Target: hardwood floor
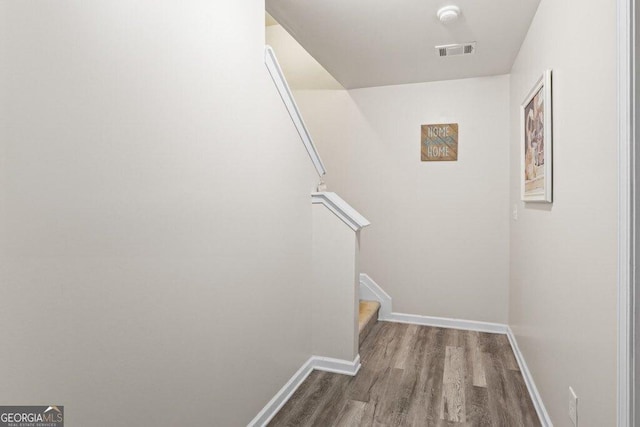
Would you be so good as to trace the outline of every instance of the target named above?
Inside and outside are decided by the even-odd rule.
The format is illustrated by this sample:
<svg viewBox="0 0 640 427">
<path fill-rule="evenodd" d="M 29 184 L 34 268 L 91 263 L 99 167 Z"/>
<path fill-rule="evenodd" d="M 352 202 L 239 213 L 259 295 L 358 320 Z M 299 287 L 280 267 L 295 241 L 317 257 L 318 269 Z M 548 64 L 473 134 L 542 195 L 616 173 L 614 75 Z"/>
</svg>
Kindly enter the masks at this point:
<svg viewBox="0 0 640 427">
<path fill-rule="evenodd" d="M 313 371 L 271 422 L 270 426 L 433 426 L 441 427 L 491 426 L 508 427 L 541 425 L 507 338 L 503 335 L 385 322 L 377 322 L 360 349 L 362 368 L 356 377 Z"/>
</svg>

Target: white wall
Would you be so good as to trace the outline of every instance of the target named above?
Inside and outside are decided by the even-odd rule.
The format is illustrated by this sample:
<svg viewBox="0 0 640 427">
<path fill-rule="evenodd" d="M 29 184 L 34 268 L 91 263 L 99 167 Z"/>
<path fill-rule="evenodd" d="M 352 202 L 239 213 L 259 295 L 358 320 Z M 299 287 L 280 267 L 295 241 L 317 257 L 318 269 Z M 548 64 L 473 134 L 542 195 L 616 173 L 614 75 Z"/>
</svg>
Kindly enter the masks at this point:
<svg viewBox="0 0 640 427">
<path fill-rule="evenodd" d="M 327 178 L 330 190 L 337 192 L 371 221 L 372 225 L 363 231 L 361 239 L 361 272 L 367 273 L 393 297 L 395 311 L 407 313 L 507 323 L 509 179 L 508 106 L 509 76 L 494 77 L 341 91 L 295 91 L 296 98 L 329 172 Z M 421 124 L 459 122 L 459 160 L 455 162 L 420 162 Z"/>
<path fill-rule="evenodd" d="M 318 178 L 263 64 L 264 30 L 264 3 L 260 1 L 80 1 L 0 1 L 0 337 L 0 403 L 65 405 L 68 425 L 246 425 L 311 354 L 310 315 L 304 303 L 309 295 L 311 240 L 311 191 Z"/>
<path fill-rule="evenodd" d="M 511 236 L 509 320 L 554 424 L 559 427 L 572 425 L 568 417 L 568 387 L 573 386 L 579 398 L 579 426 L 615 426 L 616 378 L 616 238 L 617 216 L 616 47 L 616 1 L 542 0 L 535 18 L 513 68 L 511 78 L 511 201 L 519 210 L 518 221 L 511 221 Z M 554 143 L 553 150 L 554 188 L 552 205 L 521 203 L 519 194 L 520 164 L 519 105 L 545 68 L 553 68 L 553 95 Z"/>
</svg>

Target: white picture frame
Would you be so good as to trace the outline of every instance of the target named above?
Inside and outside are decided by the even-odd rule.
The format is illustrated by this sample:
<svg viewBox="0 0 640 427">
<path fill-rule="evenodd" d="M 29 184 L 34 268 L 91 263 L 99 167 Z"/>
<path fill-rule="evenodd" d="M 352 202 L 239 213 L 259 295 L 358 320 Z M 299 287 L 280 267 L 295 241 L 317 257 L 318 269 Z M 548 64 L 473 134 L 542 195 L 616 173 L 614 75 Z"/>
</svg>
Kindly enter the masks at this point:
<svg viewBox="0 0 640 427">
<path fill-rule="evenodd" d="M 526 97 L 520 108 L 521 130 L 520 144 L 521 152 L 521 199 L 525 202 L 539 202 L 552 203 L 552 195 L 553 172 L 552 163 L 552 70 L 545 70 Z"/>
</svg>

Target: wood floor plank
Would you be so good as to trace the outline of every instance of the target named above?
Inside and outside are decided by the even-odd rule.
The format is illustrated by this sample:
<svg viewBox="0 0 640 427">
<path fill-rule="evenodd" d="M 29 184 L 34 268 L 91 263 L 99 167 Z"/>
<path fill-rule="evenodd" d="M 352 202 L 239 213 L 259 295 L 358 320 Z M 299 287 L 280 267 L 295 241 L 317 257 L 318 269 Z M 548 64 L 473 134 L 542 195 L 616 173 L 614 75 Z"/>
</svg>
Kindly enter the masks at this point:
<svg viewBox="0 0 640 427">
<path fill-rule="evenodd" d="M 506 368 L 515 371 L 519 371 L 520 369 L 514 354 L 513 353 L 510 343 L 506 335 L 496 334 L 495 338 L 497 341 L 500 349 L 499 353 L 501 356 Z"/>
<path fill-rule="evenodd" d="M 465 331 L 464 335 L 466 367 L 467 371 L 465 377 L 465 397 L 466 423 L 473 426 L 491 425 L 485 422 L 488 418 L 486 381 L 479 381 L 478 378 L 486 379 L 486 373 L 484 369 L 484 364 L 479 343 L 479 333 L 474 331 Z M 484 387 L 476 386 L 473 383 L 484 383 Z"/>
<path fill-rule="evenodd" d="M 376 425 L 387 426 L 393 425 L 394 411 L 401 403 L 401 397 L 399 393 L 399 389 L 402 382 L 404 372 L 402 369 L 390 368 L 387 375 L 387 379 L 383 393 L 375 395 L 374 400 L 376 404 L 376 409 L 374 421 Z"/>
<path fill-rule="evenodd" d="M 445 331 L 445 340 L 446 346 L 457 347 L 464 347 L 464 337 L 465 331 L 454 329 L 447 328 Z"/>
<path fill-rule="evenodd" d="M 493 354 L 488 355 L 487 363 L 490 363 L 493 370 L 489 386 L 489 406 L 491 407 L 492 395 L 494 400 L 498 401 L 502 411 L 501 417 L 510 425 L 525 426 L 541 426 L 529 395 L 522 388 L 527 389 L 519 371 L 512 369 L 513 365 L 508 362 L 509 357 L 506 356 L 502 350 Z M 496 341 L 498 341 L 503 337 L 497 336 Z M 520 384 L 516 381 L 520 379 Z"/>
<path fill-rule="evenodd" d="M 499 343 L 494 336 L 498 334 L 486 333 L 479 333 L 478 339 L 481 352 L 485 353 L 494 354 L 498 353 L 501 349 Z"/>
<path fill-rule="evenodd" d="M 391 326 L 390 322 L 379 321 L 375 322 L 370 331 L 367 338 L 359 347 L 359 351 L 361 358 L 361 363 L 364 365 L 370 357 L 371 357 L 376 353 L 376 349 L 380 346 L 377 344 L 381 341 L 377 338 L 381 336 L 384 337 L 388 334 L 389 329 Z"/>
<path fill-rule="evenodd" d="M 465 395 L 465 389 L 466 361 L 463 347 L 458 347 L 446 346 L 443 381 L 443 390 L 440 411 L 440 419 L 455 422 L 466 422 Z"/>
<path fill-rule="evenodd" d="M 297 408 L 304 404 L 305 401 L 309 399 L 310 394 L 317 388 L 317 384 L 322 374 L 320 371 L 312 371 L 306 379 L 294 393 L 287 402 L 286 406 L 292 408 Z M 281 409 L 271 421 L 269 425 L 279 425 L 284 426 L 289 424 L 291 418 L 295 416 L 295 411 L 291 410 L 283 411 Z"/>
<path fill-rule="evenodd" d="M 323 427 L 333 425 L 338 415 L 336 408 L 340 408 L 345 399 L 344 395 L 349 384 L 353 381 L 353 377 L 345 375 L 339 375 L 331 374 L 335 379 L 330 389 L 327 390 L 325 397 L 319 404 L 313 414 L 305 425 Z"/>
<path fill-rule="evenodd" d="M 483 358 L 481 352 L 479 342 L 479 333 L 476 331 L 468 331 L 466 335 L 467 337 L 467 344 L 466 342 L 467 353 L 471 362 L 472 378 L 472 385 L 478 387 L 486 387 L 487 385 Z"/>
<path fill-rule="evenodd" d="M 284 412 L 290 412 L 283 421 L 273 420 L 269 425 L 295 426 L 310 425 L 310 421 L 313 417 L 316 411 L 322 404 L 323 400 L 327 399 L 328 393 L 337 377 L 327 372 L 319 372 L 318 379 L 310 391 L 304 398 L 299 401 L 297 406 L 290 406 L 288 401 L 287 405 L 291 409 Z"/>
<path fill-rule="evenodd" d="M 362 367 L 357 376 L 352 377 L 322 372 L 313 372 L 271 422 L 270 426 L 383 426 L 388 427 L 413 426 L 417 427 L 516 426 L 541 426 L 520 371 L 514 369 L 515 358 L 503 335 L 385 322 L 377 322 L 360 350 Z"/>
<path fill-rule="evenodd" d="M 471 425 L 478 426 L 488 426 L 492 425 L 488 409 L 488 391 L 487 387 L 482 387 L 472 386 L 469 398 L 466 408 L 467 412 L 467 420 Z"/>
<path fill-rule="evenodd" d="M 531 400 L 524 398 L 529 396 L 523 379 L 519 370 L 514 369 L 515 358 L 512 353 L 506 354 L 505 351 L 501 351 L 491 357 L 498 372 L 501 377 L 500 379 L 505 392 L 506 407 L 513 422 L 521 426 L 541 426 Z M 499 336 L 495 338 L 499 341 L 506 337 Z M 504 350 L 505 346 L 503 341 L 500 346 Z"/>
<path fill-rule="evenodd" d="M 436 333 L 436 340 L 433 357 L 430 362 L 428 372 L 428 377 L 423 390 L 427 395 L 428 400 L 424 402 L 427 404 L 427 421 L 428 425 L 436 425 L 440 419 L 440 406 L 443 394 L 443 384 L 444 366 L 446 350 L 446 342 L 448 338 L 450 329 L 437 328 Z"/>
<path fill-rule="evenodd" d="M 377 410 L 377 406 L 376 402 L 366 402 L 364 408 L 363 413 L 361 418 L 361 422 L 360 426 L 373 426 L 376 424 L 375 419 L 375 415 Z"/>
<path fill-rule="evenodd" d="M 430 426 L 437 427 L 470 427 L 475 426 L 472 424 L 467 422 L 463 423 L 459 422 L 455 422 L 444 420 L 439 420 L 434 424 L 430 424 L 427 426 L 432 427 Z"/>
<path fill-rule="evenodd" d="M 371 400 L 371 392 L 374 388 L 379 392 L 384 385 L 382 381 L 386 379 L 383 374 L 388 367 L 396 352 L 402 337 L 403 330 L 396 328 L 396 324 L 385 322 L 378 322 L 383 325 L 383 333 L 377 346 L 368 349 L 366 356 L 362 361 L 362 367 L 352 386 L 346 395 L 347 399 L 356 400 L 367 402 Z M 368 340 L 375 337 L 370 336 Z"/>
<path fill-rule="evenodd" d="M 415 343 L 422 346 L 415 360 L 416 382 L 416 388 L 408 409 L 405 425 L 422 426 L 439 419 L 439 407 L 442 390 L 442 380 L 445 348 L 444 343 L 444 330 L 440 328 L 426 327 L 419 332 L 419 342 Z M 437 407 L 437 414 L 433 409 Z"/>
<path fill-rule="evenodd" d="M 338 415 L 336 421 L 334 425 L 337 427 L 350 427 L 363 425 L 362 422 L 363 415 L 365 414 L 366 402 L 357 401 L 353 400 L 347 400 L 344 406 Z"/>
<path fill-rule="evenodd" d="M 466 365 L 467 360 L 464 350 L 466 332 L 464 331 L 449 328 L 445 330 L 445 357 L 441 396 L 439 408 L 439 419 L 457 423 L 464 422 L 464 410 L 460 405 L 456 408 L 455 404 L 460 404 L 466 400 L 466 386 L 465 382 L 467 374 Z M 454 384 L 451 378 L 447 378 L 447 364 L 452 361 L 447 357 L 447 353 L 451 348 L 460 349 L 457 359 L 457 377 Z M 456 410 L 463 410 L 459 416 L 455 414 Z M 449 404 L 455 405 L 450 409 Z M 452 415 L 448 414 L 452 411 Z"/>
<path fill-rule="evenodd" d="M 410 351 L 413 347 L 413 343 L 417 338 L 417 333 L 419 329 L 419 325 L 408 325 L 406 329 L 402 340 L 399 347 L 394 368 L 400 369 L 404 369 L 408 358 L 410 357 Z"/>
<path fill-rule="evenodd" d="M 511 371 L 507 374 L 511 377 L 509 382 L 512 386 L 514 404 L 518 406 L 522 415 L 523 423 L 526 426 L 541 426 L 541 423 L 531 399 L 525 382 L 520 371 Z"/>
<path fill-rule="evenodd" d="M 421 406 L 426 406 L 420 403 L 420 382 L 421 378 L 426 379 L 426 374 L 420 375 L 427 364 L 429 341 L 430 334 L 434 330 L 431 328 L 417 328 L 415 332 L 415 336 L 406 360 L 404 364 L 404 371 L 401 384 L 399 390 L 399 403 L 394 409 L 392 425 L 410 425 L 415 415 L 416 410 Z M 423 417 L 426 419 L 426 412 Z"/>
<path fill-rule="evenodd" d="M 494 359 L 491 353 L 483 352 L 482 354 L 484 359 L 488 385 L 487 386 L 488 391 L 487 408 L 489 415 L 493 425 L 502 426 L 509 426 L 513 425 L 509 416 L 508 411 L 506 393 L 503 381 L 498 369 L 494 363 Z"/>
</svg>

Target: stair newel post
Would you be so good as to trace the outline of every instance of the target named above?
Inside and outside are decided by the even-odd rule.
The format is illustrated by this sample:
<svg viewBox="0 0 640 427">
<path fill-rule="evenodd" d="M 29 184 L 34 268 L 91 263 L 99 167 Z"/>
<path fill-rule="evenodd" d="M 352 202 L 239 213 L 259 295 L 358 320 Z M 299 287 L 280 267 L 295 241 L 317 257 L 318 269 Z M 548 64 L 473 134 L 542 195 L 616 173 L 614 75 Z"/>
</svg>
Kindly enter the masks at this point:
<svg viewBox="0 0 640 427">
<path fill-rule="evenodd" d="M 313 237 L 312 262 L 313 279 L 312 306 L 312 354 L 344 360 L 354 360 L 358 354 L 358 343 L 359 267 L 358 263 L 360 244 L 360 232 L 362 228 L 370 225 L 369 221 L 361 215 L 336 194 L 331 192 L 318 192 L 312 194 Z"/>
</svg>

